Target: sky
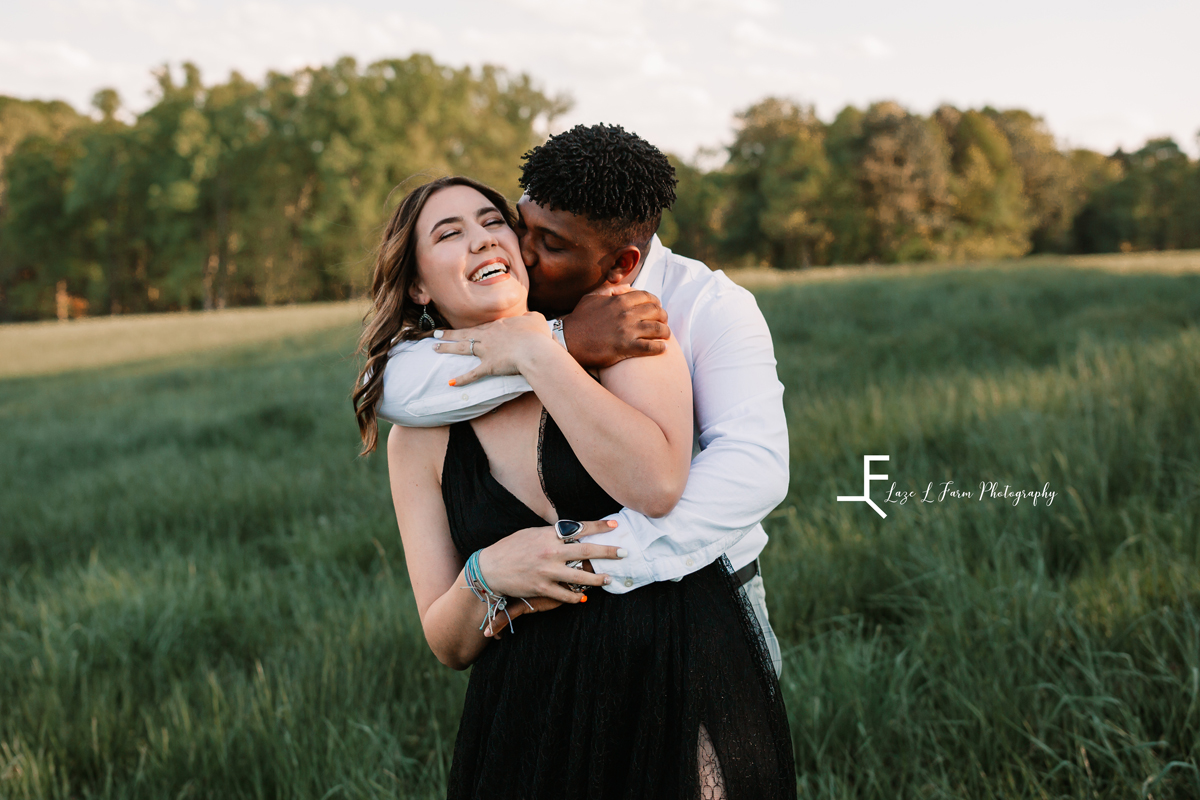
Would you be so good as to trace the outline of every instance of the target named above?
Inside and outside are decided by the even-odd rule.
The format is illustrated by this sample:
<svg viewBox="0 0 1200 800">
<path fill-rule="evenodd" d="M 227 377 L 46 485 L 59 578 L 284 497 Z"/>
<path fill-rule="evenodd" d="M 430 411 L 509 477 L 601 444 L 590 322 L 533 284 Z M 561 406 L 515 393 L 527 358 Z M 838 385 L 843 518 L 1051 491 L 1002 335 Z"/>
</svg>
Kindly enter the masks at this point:
<svg viewBox="0 0 1200 800">
<path fill-rule="evenodd" d="M 601 122 L 620 124 L 677 155 L 719 163 L 719 148 L 732 140 L 736 113 L 770 94 L 809 103 L 828 121 L 845 105 L 890 99 L 923 114 L 946 102 L 962 107 L 1020 107 L 1044 117 L 1064 147 L 1136 148 L 1149 137 L 1171 135 L 1195 156 L 1200 123 L 1200 3 L 1195 0 L 1010 0 L 1005 4 L 930 0 L 811 3 L 782 0 L 471 0 L 304 2 L 200 0 L 0 0 L 0 93 L 24 98 L 63 99 L 84 110 L 96 89 L 113 86 L 133 113 L 150 105 L 153 67 L 193 60 L 209 82 L 224 80 L 233 69 L 250 78 L 352 56 L 363 62 L 424 52 L 452 66 L 494 64 L 529 74 L 547 93 L 570 95 L 575 105 L 555 126 Z"/>
</svg>

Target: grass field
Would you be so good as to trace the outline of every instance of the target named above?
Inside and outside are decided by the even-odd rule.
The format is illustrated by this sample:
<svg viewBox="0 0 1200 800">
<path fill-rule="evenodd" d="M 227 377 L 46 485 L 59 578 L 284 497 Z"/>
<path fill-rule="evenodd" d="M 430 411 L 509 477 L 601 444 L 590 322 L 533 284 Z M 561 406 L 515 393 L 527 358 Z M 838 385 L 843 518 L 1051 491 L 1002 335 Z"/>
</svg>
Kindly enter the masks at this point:
<svg viewBox="0 0 1200 800">
<path fill-rule="evenodd" d="M 770 612 L 785 650 L 784 680 L 802 792 L 807 798 L 1197 798 L 1200 790 L 1200 276 L 1189 270 L 1114 270 L 1050 263 L 865 274 L 753 286 L 774 333 L 791 430 L 792 478 L 790 497 L 766 523 L 772 540 L 763 558 Z M 409 589 L 381 456 L 360 461 L 349 402 L 354 332 L 345 326 L 217 350 L 0 382 L 0 797 L 441 797 L 466 676 L 441 667 L 425 647 Z M 859 493 L 866 453 L 889 454 L 884 471 L 906 492 L 947 481 L 977 493 L 979 481 L 1057 492 L 1053 503 L 974 498 L 886 505 L 887 519 L 835 496 Z"/>
</svg>

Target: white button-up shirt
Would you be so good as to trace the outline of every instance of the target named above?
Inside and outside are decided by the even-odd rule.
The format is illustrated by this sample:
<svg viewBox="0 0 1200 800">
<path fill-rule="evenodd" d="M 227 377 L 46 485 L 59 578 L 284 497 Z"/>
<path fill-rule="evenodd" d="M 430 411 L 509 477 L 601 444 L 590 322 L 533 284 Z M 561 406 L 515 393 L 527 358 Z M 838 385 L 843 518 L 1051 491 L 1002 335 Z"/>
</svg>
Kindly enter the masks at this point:
<svg viewBox="0 0 1200 800">
<path fill-rule="evenodd" d="M 668 315 L 668 322 L 690 368 L 693 384 L 697 447 L 683 496 L 670 515 L 655 519 L 627 508 L 608 518 L 620 521 L 617 530 L 587 537 L 589 542 L 624 547 L 630 555 L 618 561 L 593 560 L 594 569 L 615 578 L 605 589 L 620 594 L 655 581 L 677 580 L 727 554 L 735 571 L 755 559 L 768 541 L 760 521 L 785 498 L 788 486 L 788 434 L 770 332 L 752 295 L 719 271 L 712 271 L 701 262 L 675 255 L 655 237 L 632 287 L 657 295 Z M 430 339 L 399 343 L 391 352 L 385 369 L 383 394 L 377 409 L 379 417 L 408 427 L 434 427 L 474 418 L 531 389 L 522 376 L 491 376 L 464 387 L 450 389 L 448 381 L 480 363 L 475 357 L 434 353 Z"/>
</svg>

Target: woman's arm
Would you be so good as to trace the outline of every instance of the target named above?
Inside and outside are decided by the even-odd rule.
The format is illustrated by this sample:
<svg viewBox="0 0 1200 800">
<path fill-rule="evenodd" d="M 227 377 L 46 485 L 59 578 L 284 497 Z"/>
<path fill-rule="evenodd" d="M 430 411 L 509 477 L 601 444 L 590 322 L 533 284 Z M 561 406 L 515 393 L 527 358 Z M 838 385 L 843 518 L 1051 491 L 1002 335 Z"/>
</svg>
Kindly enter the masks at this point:
<svg viewBox="0 0 1200 800">
<path fill-rule="evenodd" d="M 440 466 L 446 449 L 447 428 L 422 429 L 394 426 L 388 436 L 389 479 L 409 576 L 427 644 L 442 663 L 455 669 L 466 669 L 490 641 L 480 629 L 487 608 L 470 590 L 463 572 L 463 563 L 452 541 L 441 489 Z M 570 582 L 592 586 L 604 585 L 606 577 L 565 567 L 573 559 L 619 558 L 619 548 L 582 543 L 562 545 L 549 526 L 518 531 L 481 551 L 480 566 L 491 589 L 497 593 L 513 597 L 546 597 L 566 603 L 583 602 L 584 595 L 567 590 L 559 582 Z M 581 536 L 611 530 L 615 522 L 587 522 Z"/>
<path fill-rule="evenodd" d="M 664 517 L 675 507 L 686 486 L 693 443 L 691 382 L 687 366 L 676 339 L 670 338 L 664 354 L 624 360 L 601 371 L 599 384 L 557 343 L 530 349 L 524 358 L 522 372 L 571 445 L 587 472 L 620 504 L 653 517 Z"/>
<path fill-rule="evenodd" d="M 479 628 L 487 610 L 469 590 L 457 588 L 467 586 L 463 571 L 463 563 L 452 542 L 438 474 L 431 454 L 445 452 L 447 429 L 413 429 L 394 426 L 388 436 L 388 467 L 393 500 L 410 580 L 427 643 L 440 662 L 454 669 L 466 669 L 482 651 L 487 641 Z"/>
<path fill-rule="evenodd" d="M 583 466 L 598 484 L 623 505 L 653 517 L 665 516 L 677 504 L 686 484 L 692 448 L 692 402 L 690 374 L 677 342 L 671 337 L 664 354 L 625 360 L 602 371 L 599 384 L 550 336 L 540 313 L 499 320 L 467 331 L 447 331 L 439 351 L 459 352 L 469 345 L 465 338 L 475 338 L 474 352 L 483 362 L 475 372 L 485 374 L 521 372 L 565 435 Z"/>
</svg>

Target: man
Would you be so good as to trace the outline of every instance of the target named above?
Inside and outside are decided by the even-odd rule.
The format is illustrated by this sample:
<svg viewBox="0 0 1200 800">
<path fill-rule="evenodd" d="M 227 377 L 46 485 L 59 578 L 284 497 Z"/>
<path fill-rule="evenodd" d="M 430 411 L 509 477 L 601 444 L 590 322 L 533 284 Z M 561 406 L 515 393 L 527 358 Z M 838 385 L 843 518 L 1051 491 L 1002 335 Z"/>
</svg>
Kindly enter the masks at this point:
<svg viewBox="0 0 1200 800">
<path fill-rule="evenodd" d="M 663 211 L 675 200 L 675 172 L 661 151 L 618 126 L 577 126 L 527 153 L 522 167 L 519 236 L 530 283 L 529 306 L 557 319 L 551 323 L 558 341 L 586 368 L 601 368 L 625 358 L 660 352 L 672 331 L 692 372 L 697 446 L 685 492 L 673 512 L 657 520 L 625 508 L 613 517 L 621 523 L 615 532 L 589 536 L 589 542 L 624 547 L 628 557 L 595 565 L 614 579 L 605 589 L 620 594 L 655 581 L 677 580 L 726 554 L 761 626 L 777 672 L 781 665 L 779 646 L 768 620 L 758 556 L 768 540 L 760 521 L 785 498 L 788 486 L 788 438 L 770 333 L 752 295 L 703 263 L 672 254 L 655 236 Z M 430 339 L 398 344 L 387 362 L 378 416 L 400 425 L 420 427 L 445 425 L 481 415 L 530 389 L 522 377 L 491 375 L 479 367 L 463 375 L 461 360 L 440 353 L 464 353 L 471 331 L 445 331 L 443 342 Z"/>
</svg>

